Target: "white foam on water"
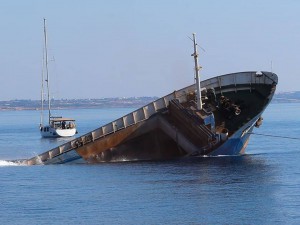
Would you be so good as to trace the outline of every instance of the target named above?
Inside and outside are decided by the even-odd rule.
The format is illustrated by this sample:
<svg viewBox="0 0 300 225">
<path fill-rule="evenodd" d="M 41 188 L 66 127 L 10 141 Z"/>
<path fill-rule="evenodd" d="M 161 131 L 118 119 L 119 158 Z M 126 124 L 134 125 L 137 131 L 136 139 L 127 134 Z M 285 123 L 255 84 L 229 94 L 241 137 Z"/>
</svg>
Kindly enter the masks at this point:
<svg viewBox="0 0 300 225">
<path fill-rule="evenodd" d="M 199 155 L 201 156 L 197 156 L 195 157 L 204 158 L 213 158 L 228 157 L 240 157 L 244 155 Z"/>
<path fill-rule="evenodd" d="M 23 166 L 26 165 L 20 162 L 15 162 L 3 160 L 0 160 L 0 167 L 11 166 Z"/>
</svg>

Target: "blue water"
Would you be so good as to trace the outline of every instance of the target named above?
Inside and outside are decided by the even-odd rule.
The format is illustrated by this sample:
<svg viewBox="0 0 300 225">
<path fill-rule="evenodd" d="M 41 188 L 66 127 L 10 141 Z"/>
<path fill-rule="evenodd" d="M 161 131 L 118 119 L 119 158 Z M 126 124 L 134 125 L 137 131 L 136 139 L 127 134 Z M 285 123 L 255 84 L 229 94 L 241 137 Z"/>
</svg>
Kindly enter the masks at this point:
<svg viewBox="0 0 300 225">
<path fill-rule="evenodd" d="M 213 157 L 166 161 L 108 163 L 89 165 L 84 164 L 37 166 L 21 166 L 10 163 L 6 160 L 28 158 L 63 143 L 65 139 L 41 139 L 38 129 L 39 119 L 39 111 L 11 111 L 0 113 L 0 224 L 7 224 L 300 224 L 300 140 L 252 135 L 247 151 L 247 155 L 240 157 Z M 299 137 L 300 125 L 300 104 L 271 104 L 264 114 L 264 124 L 253 132 L 281 136 Z M 57 112 L 70 117 L 74 117 L 77 121 L 79 133 L 83 134 L 115 119 L 133 110 L 131 109 L 81 109 Z"/>
</svg>

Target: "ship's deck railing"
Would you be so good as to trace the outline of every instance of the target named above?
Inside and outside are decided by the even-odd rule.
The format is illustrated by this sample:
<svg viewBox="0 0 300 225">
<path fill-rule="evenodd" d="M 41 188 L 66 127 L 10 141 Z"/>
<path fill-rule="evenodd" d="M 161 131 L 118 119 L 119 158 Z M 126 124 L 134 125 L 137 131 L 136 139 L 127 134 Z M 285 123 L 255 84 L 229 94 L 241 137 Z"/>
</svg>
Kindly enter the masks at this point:
<svg viewBox="0 0 300 225">
<path fill-rule="evenodd" d="M 33 160 L 37 161 L 44 162 L 57 156 L 99 139 L 116 132 L 117 131 L 123 129 L 141 122 L 147 119 L 156 113 L 167 108 L 170 100 L 177 99 L 181 102 L 186 101 L 188 94 L 195 91 L 195 85 L 193 84 L 156 100 L 124 116 L 99 128 L 94 130 L 75 139 L 66 143 L 41 154 L 28 160 Z M 261 83 L 265 84 L 268 83 L 272 83 L 275 81 L 263 72 L 262 76 L 258 76 L 256 72 L 242 72 L 240 73 L 236 73 L 224 75 L 212 78 L 201 82 L 201 87 L 211 88 L 215 88 L 217 93 L 222 93 L 222 89 L 226 86 L 233 86 L 234 91 L 247 89 L 251 90 L 251 84 L 257 84 Z"/>
</svg>

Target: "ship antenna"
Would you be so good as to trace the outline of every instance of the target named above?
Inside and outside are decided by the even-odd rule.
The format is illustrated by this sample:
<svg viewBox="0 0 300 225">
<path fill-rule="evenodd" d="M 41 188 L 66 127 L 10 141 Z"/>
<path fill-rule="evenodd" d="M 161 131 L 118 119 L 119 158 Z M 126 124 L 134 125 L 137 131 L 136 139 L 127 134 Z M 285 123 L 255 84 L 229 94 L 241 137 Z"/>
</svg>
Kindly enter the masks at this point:
<svg viewBox="0 0 300 225">
<path fill-rule="evenodd" d="M 201 88 L 200 79 L 199 70 L 203 67 L 199 66 L 198 65 L 198 54 L 197 50 L 196 35 L 197 34 L 193 33 L 194 52 L 191 56 L 193 56 L 194 57 L 195 67 L 196 80 L 197 94 L 197 108 L 198 110 L 202 110 L 202 105 L 201 92 Z"/>
<path fill-rule="evenodd" d="M 271 59 L 271 73 L 273 73 L 273 61 Z"/>
</svg>

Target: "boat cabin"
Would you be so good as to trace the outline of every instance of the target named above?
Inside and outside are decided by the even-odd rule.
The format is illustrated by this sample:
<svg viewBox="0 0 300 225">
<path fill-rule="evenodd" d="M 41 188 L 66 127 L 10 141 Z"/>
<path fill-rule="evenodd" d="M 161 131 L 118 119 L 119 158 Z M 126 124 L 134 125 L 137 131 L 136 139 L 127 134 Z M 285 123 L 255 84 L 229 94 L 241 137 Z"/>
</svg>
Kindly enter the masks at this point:
<svg viewBox="0 0 300 225">
<path fill-rule="evenodd" d="M 50 126 L 55 129 L 72 129 L 76 127 L 75 122 L 75 120 L 70 118 L 55 117 L 51 117 L 50 120 Z"/>
</svg>

